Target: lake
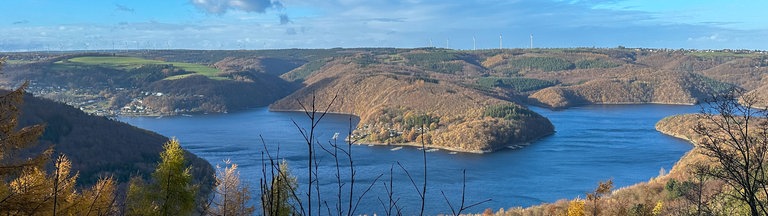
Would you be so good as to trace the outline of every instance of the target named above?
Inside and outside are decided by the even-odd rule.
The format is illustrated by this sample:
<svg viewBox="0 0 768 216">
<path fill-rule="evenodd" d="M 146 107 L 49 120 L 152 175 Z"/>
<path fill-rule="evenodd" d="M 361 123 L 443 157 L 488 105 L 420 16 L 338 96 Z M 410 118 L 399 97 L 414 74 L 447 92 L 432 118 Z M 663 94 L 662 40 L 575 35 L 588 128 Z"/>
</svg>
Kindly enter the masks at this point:
<svg viewBox="0 0 768 216">
<path fill-rule="evenodd" d="M 654 129 L 654 124 L 664 117 L 677 114 L 698 112 L 698 106 L 666 105 L 592 105 L 557 111 L 534 107 L 532 109 L 550 119 L 556 130 L 555 134 L 533 142 L 525 148 L 505 150 L 489 154 L 452 154 L 444 150 L 427 153 L 428 183 L 426 212 L 431 215 L 451 212 L 441 193 L 445 193 L 454 206 L 460 205 L 462 182 L 462 170 L 466 170 L 466 204 L 492 199 L 467 211 L 480 212 L 487 208 L 494 209 L 535 205 L 545 202 L 581 197 L 594 189 L 599 181 L 613 179 L 615 188 L 625 187 L 658 176 L 661 169 L 669 170 L 681 156 L 693 147 L 687 142 L 661 134 Z M 269 112 L 266 107 L 236 113 L 155 118 L 145 117 L 119 117 L 121 121 L 179 139 L 183 147 L 214 164 L 222 164 L 223 160 L 230 159 L 239 165 L 242 179 L 250 183 L 253 191 L 257 191 L 262 169 L 262 154 L 266 146 L 273 155 L 279 150 L 279 158 L 285 159 L 300 183 L 300 191 L 306 191 L 307 159 L 307 146 L 293 122 L 307 128 L 309 124 L 304 113 L 292 112 Z M 356 214 L 385 212 L 379 199 L 387 203 L 387 194 L 383 187 L 390 184 L 390 168 L 394 167 L 392 182 L 401 207 L 406 215 L 418 214 L 420 198 L 398 162 L 409 172 L 420 188 L 423 180 L 422 151 L 409 147 L 395 151 L 385 146 L 353 145 L 352 150 L 357 175 L 355 198 L 379 175 L 385 174 L 359 204 Z M 346 115 L 329 114 L 321 122 L 317 131 L 318 140 L 327 145 L 335 133 L 340 133 L 339 143 L 348 132 L 350 123 L 356 125 L 356 119 Z M 322 199 L 334 204 L 336 197 L 336 180 L 333 159 L 323 152 L 318 152 L 320 180 Z M 341 176 L 348 176 L 349 172 L 343 171 Z"/>
</svg>

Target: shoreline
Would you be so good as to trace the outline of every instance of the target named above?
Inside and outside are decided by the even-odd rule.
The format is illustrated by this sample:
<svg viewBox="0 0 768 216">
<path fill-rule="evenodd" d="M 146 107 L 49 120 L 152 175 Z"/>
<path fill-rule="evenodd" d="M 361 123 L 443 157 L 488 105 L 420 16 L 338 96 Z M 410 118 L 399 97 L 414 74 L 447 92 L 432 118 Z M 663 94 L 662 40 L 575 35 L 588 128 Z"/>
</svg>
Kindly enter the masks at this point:
<svg viewBox="0 0 768 216">
<path fill-rule="evenodd" d="M 700 103 L 684 103 L 662 102 L 612 102 L 600 103 L 596 103 L 588 102 L 590 103 L 577 104 L 568 106 L 554 107 L 547 104 L 541 103 L 528 103 L 528 105 L 536 106 L 553 110 L 562 110 L 577 107 L 593 105 L 642 105 L 646 104 L 665 105 L 673 105 L 690 106 L 694 106 Z"/>
<path fill-rule="evenodd" d="M 657 128 L 656 130 L 661 133 L 665 135 L 673 137 L 679 139 L 683 140 L 689 143 L 695 147 L 697 146 L 695 142 L 690 138 L 687 136 L 671 132 L 664 131 L 660 130 Z"/>
<path fill-rule="evenodd" d="M 282 109 L 273 109 L 270 105 L 268 108 L 269 113 L 270 112 L 298 112 L 303 113 L 306 111 L 302 110 Z M 326 113 L 330 114 L 349 115 L 359 118 L 356 114 L 343 112 L 333 112 L 329 111 Z M 318 113 L 323 113 L 320 111 L 318 111 Z"/>
<path fill-rule="evenodd" d="M 449 151 L 454 152 L 466 153 L 477 154 L 483 154 L 492 153 L 506 149 L 517 150 L 508 147 L 518 146 L 522 146 L 518 149 L 524 148 L 545 137 L 555 134 L 555 132 L 550 133 L 527 141 L 511 143 L 500 147 L 494 148 L 490 150 L 467 150 L 449 147 L 442 146 L 428 145 L 424 145 L 424 148 L 429 149 L 437 149 Z M 370 145 L 381 146 L 404 147 L 412 147 L 421 148 L 423 144 L 414 142 L 404 143 L 380 143 L 363 142 L 359 143 L 355 143 L 354 145 Z"/>
<path fill-rule="evenodd" d="M 356 143 L 353 145 L 369 145 L 380 146 L 403 147 L 408 147 L 421 148 L 423 144 L 411 142 L 409 143 L 377 143 L 363 142 L 361 143 Z M 424 145 L 424 148 L 428 150 L 429 149 L 437 149 L 444 150 L 452 152 L 468 153 L 479 154 L 489 153 L 491 152 L 485 151 L 479 151 L 481 150 L 473 151 L 461 150 L 459 149 L 448 147 L 429 145 Z"/>
</svg>

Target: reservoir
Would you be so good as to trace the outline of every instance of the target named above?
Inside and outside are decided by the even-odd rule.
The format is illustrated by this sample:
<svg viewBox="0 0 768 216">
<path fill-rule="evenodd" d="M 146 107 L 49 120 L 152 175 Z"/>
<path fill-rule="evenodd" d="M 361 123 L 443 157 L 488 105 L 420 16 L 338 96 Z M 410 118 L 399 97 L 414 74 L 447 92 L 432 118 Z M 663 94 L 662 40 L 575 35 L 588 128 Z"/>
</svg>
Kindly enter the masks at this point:
<svg viewBox="0 0 768 216">
<path fill-rule="evenodd" d="M 668 171 L 681 156 L 693 147 L 687 142 L 661 134 L 654 129 L 654 124 L 665 116 L 698 112 L 698 106 L 665 105 L 591 105 L 556 111 L 535 107 L 531 108 L 551 120 L 556 130 L 555 134 L 533 142 L 525 148 L 504 150 L 489 154 L 450 153 L 444 150 L 427 153 L 427 179 L 426 214 L 450 213 L 450 208 L 441 193 L 445 193 L 456 209 L 460 205 L 462 184 L 462 171 L 466 169 L 466 205 L 485 200 L 492 200 L 465 211 L 478 213 L 489 207 L 494 210 L 518 206 L 526 207 L 546 202 L 582 197 L 593 190 L 599 181 L 613 179 L 615 189 L 642 182 L 659 175 L 661 168 Z M 121 121 L 179 139 L 183 147 L 216 165 L 227 159 L 239 165 L 242 180 L 250 184 L 254 199 L 258 199 L 258 186 L 262 171 L 263 154 L 265 147 L 274 155 L 287 162 L 293 175 L 298 178 L 300 192 L 306 192 L 307 180 L 307 145 L 293 122 L 302 127 L 309 128 L 309 121 L 303 112 L 269 112 L 267 108 L 257 108 L 236 113 L 155 118 L 147 117 L 119 117 Z M 384 213 L 385 209 L 379 200 L 387 202 L 388 196 L 384 186 L 393 185 L 395 196 L 405 215 L 417 214 L 420 208 L 420 196 L 398 162 L 410 173 L 420 189 L 423 183 L 423 164 L 422 151 L 412 147 L 396 148 L 384 146 L 352 145 L 352 152 L 356 171 L 355 200 L 379 175 L 383 175 L 361 201 L 356 214 Z M 316 133 L 319 142 L 327 147 L 335 133 L 340 133 L 337 143 L 342 143 L 351 123 L 356 128 L 356 119 L 348 115 L 328 114 L 320 123 Z M 321 199 L 335 203 L 337 190 L 335 162 L 325 151 L 318 150 Z M 348 186 L 348 165 L 342 165 L 342 178 Z M 393 178 L 390 184 L 390 170 Z"/>
</svg>

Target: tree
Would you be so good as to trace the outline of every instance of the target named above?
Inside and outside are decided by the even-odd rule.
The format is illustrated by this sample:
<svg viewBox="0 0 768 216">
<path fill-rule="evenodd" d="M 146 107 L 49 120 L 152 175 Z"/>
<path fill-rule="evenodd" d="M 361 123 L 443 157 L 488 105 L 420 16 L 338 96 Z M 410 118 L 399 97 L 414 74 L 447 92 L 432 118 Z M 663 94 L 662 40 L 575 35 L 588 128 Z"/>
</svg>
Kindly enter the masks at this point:
<svg viewBox="0 0 768 216">
<path fill-rule="evenodd" d="M 696 144 L 703 149 L 702 153 L 710 157 L 716 161 L 716 165 L 706 173 L 716 179 L 721 180 L 734 189 L 734 197 L 749 205 L 750 215 L 768 215 L 766 204 L 768 193 L 766 172 L 765 168 L 768 155 L 768 111 L 764 109 L 753 108 L 760 102 L 757 96 L 753 94 L 745 94 L 740 90 L 734 89 L 728 93 L 714 97 L 709 103 L 708 107 L 702 108 L 702 120 L 694 127 L 694 131 L 701 136 L 701 140 Z"/>
<path fill-rule="evenodd" d="M 658 200 L 655 206 L 652 211 L 652 215 L 657 216 L 657 215 L 661 215 L 663 211 L 663 202 Z"/>
<path fill-rule="evenodd" d="M 261 197 L 262 201 L 262 207 L 264 215 L 275 216 L 286 216 L 293 215 L 295 210 L 290 201 L 295 198 L 295 193 L 298 186 L 297 179 L 291 175 L 287 162 L 284 159 L 279 165 L 278 171 L 272 178 L 271 185 L 266 185 L 262 182 L 262 193 Z"/>
<path fill-rule="evenodd" d="M 129 215 L 190 215 L 193 211 L 195 207 L 195 198 L 197 191 L 197 186 L 192 184 L 192 177 L 190 173 L 191 167 L 185 165 L 184 151 L 176 139 L 172 139 L 163 146 L 164 150 L 160 155 L 161 160 L 152 176 L 153 181 L 148 184 L 144 184 L 142 179 L 137 178 L 133 178 L 130 183 L 126 201 Z"/>
<path fill-rule="evenodd" d="M 217 165 L 216 186 L 214 193 L 213 208 L 207 213 L 210 215 L 233 215 L 252 215 L 255 209 L 252 204 L 248 204 L 251 197 L 251 193 L 247 185 L 241 184 L 239 172 L 237 170 L 237 164 L 233 164 L 228 160 L 224 163 L 229 166 L 222 168 Z"/>
<path fill-rule="evenodd" d="M 102 177 L 96 184 L 89 189 L 83 191 L 77 208 L 76 209 L 79 215 L 113 215 L 117 214 L 116 198 L 117 184 L 115 180 L 111 177 Z"/>
<path fill-rule="evenodd" d="M 51 199 L 51 194 L 50 188 L 47 183 L 45 174 L 40 168 L 34 167 L 27 167 L 20 173 L 18 177 L 8 182 L 3 182 L 4 186 L 2 204 L 0 208 L 4 214 L 15 215 L 32 215 L 40 213 L 45 210 L 52 209 L 52 202 L 47 202 L 45 201 Z"/>
<path fill-rule="evenodd" d="M 50 182 L 48 188 L 52 188 L 53 203 L 52 208 L 52 215 L 56 215 L 58 213 L 69 210 L 77 203 L 78 195 L 75 189 L 75 185 L 78 174 L 71 175 L 71 162 L 65 155 L 60 155 L 55 161 L 53 174 L 47 178 Z"/>
<path fill-rule="evenodd" d="M 161 162 L 152 176 L 156 181 L 155 187 L 159 188 L 160 202 L 159 201 L 161 215 L 185 215 L 191 213 L 195 205 L 195 196 L 198 188 L 192 184 L 192 177 L 190 173 L 191 167 L 185 165 L 186 161 L 184 157 L 184 151 L 181 147 L 177 139 L 172 139 L 164 145 L 164 151 L 160 154 L 161 158 Z"/>
<path fill-rule="evenodd" d="M 408 130 L 405 137 L 406 137 L 406 141 L 411 142 L 416 142 L 418 137 L 419 133 L 417 132 L 415 127 L 413 127 L 409 130 Z"/>
<path fill-rule="evenodd" d="M 45 193 L 43 202 L 35 204 L 40 207 L 35 214 L 44 215 L 103 215 L 116 213 L 115 199 L 116 186 L 112 178 L 102 178 L 92 187 L 86 190 L 82 193 L 78 193 L 76 182 L 79 175 L 76 173 L 73 174 L 71 169 L 72 165 L 71 161 L 64 155 L 60 155 L 54 162 L 54 170 L 46 176 L 44 172 L 36 172 L 32 174 L 38 178 L 42 177 L 45 180 L 43 184 Z"/>
<path fill-rule="evenodd" d="M 592 204 L 592 215 L 595 216 L 599 215 L 600 211 L 599 205 L 598 203 L 601 198 L 609 194 L 610 194 L 611 191 L 613 187 L 613 183 L 611 179 L 608 180 L 603 182 L 604 181 L 602 181 L 598 183 L 598 187 L 592 193 L 588 193 L 587 196 L 587 200 L 589 200 Z"/>
<path fill-rule="evenodd" d="M 19 151 L 37 144 L 37 141 L 44 131 L 45 125 L 43 124 L 28 126 L 17 130 L 18 126 L 18 117 L 20 112 L 19 108 L 23 102 L 24 91 L 29 83 L 25 83 L 15 90 L 0 96 L 0 177 L 4 178 L 9 177 L 17 176 L 26 168 L 34 167 L 41 168 L 53 152 L 51 148 L 37 154 L 33 157 L 28 158 L 24 157 L 16 157 Z"/>
<path fill-rule="evenodd" d="M 18 153 L 22 150 L 37 144 L 37 139 L 42 135 L 45 125 L 39 125 L 28 126 L 17 130 L 18 124 L 19 108 L 23 102 L 24 90 L 27 86 L 26 82 L 17 89 L 0 96 L 0 179 L 2 183 L 0 186 L 0 207 L 4 212 L 13 213 L 11 212 L 22 213 L 29 208 L 29 204 L 25 203 L 43 191 L 41 187 L 44 180 L 44 174 L 41 170 L 43 165 L 52 152 L 51 148 L 30 158 L 18 157 Z M 4 59 L 0 59 L 0 67 L 2 64 Z M 41 178 L 37 174 L 43 174 Z"/>
<path fill-rule="evenodd" d="M 12 196 L 7 196 L 4 200 L 6 204 L 0 212 L 12 215 L 103 215 L 116 213 L 115 202 L 115 182 L 110 178 L 104 178 L 91 188 L 82 193 L 78 193 L 75 185 L 78 174 L 71 174 L 71 161 L 61 154 L 54 163 L 53 171 L 49 174 L 36 167 L 25 168 L 19 176 L 6 185 Z"/>
<path fill-rule="evenodd" d="M 582 216 L 586 215 L 585 210 L 585 201 L 581 199 L 575 199 L 571 201 L 570 200 L 567 211 L 567 216 Z"/>
<path fill-rule="evenodd" d="M 153 202 L 149 196 L 150 191 L 147 184 L 142 178 L 137 176 L 130 179 L 125 203 L 126 211 L 126 215 L 157 215 L 157 206 Z"/>
<path fill-rule="evenodd" d="M 689 171 L 692 175 L 688 180 L 678 181 L 674 179 L 670 179 L 666 184 L 665 187 L 671 199 L 681 198 L 694 206 L 692 208 L 686 206 L 685 208 L 686 213 L 693 215 L 717 215 L 715 206 L 711 204 L 718 202 L 725 202 L 723 201 L 718 201 L 717 198 L 721 194 L 722 188 L 718 183 L 713 182 L 708 179 L 711 166 L 709 163 L 704 163 L 699 162 L 689 165 Z"/>
</svg>

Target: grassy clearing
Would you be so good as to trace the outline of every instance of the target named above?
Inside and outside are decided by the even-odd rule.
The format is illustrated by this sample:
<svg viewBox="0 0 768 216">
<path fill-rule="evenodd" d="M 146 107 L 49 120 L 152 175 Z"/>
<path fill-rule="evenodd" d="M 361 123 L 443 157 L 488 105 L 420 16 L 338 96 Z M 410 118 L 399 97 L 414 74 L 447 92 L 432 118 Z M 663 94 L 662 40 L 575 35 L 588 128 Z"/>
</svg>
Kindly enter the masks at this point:
<svg viewBox="0 0 768 216">
<path fill-rule="evenodd" d="M 7 62 L 4 63 L 11 64 L 27 64 L 36 62 L 37 61 L 27 60 L 9 60 L 11 59 L 5 61 Z"/>
<path fill-rule="evenodd" d="M 746 58 L 757 57 L 761 55 L 757 53 L 739 53 L 725 52 L 717 51 L 715 52 L 691 52 L 690 54 L 697 57 L 709 57 L 707 58 L 716 57 L 729 57 Z"/>
<path fill-rule="evenodd" d="M 145 65 L 159 64 L 170 65 L 193 73 L 195 74 L 187 74 L 167 77 L 168 80 L 179 79 L 196 74 L 203 75 L 216 80 L 224 80 L 228 78 L 216 76 L 220 71 L 215 68 L 203 65 L 190 63 L 178 62 L 169 62 L 156 60 L 152 60 L 134 57 L 102 56 L 93 56 L 89 57 L 79 57 L 73 58 L 63 61 L 55 62 L 62 67 L 85 65 L 98 66 L 123 70 L 128 70 Z"/>
</svg>

